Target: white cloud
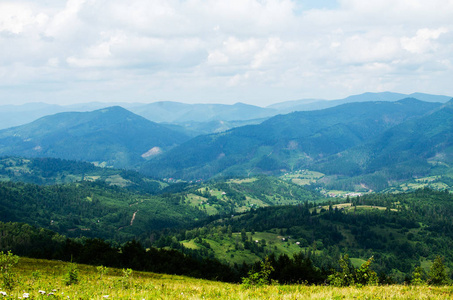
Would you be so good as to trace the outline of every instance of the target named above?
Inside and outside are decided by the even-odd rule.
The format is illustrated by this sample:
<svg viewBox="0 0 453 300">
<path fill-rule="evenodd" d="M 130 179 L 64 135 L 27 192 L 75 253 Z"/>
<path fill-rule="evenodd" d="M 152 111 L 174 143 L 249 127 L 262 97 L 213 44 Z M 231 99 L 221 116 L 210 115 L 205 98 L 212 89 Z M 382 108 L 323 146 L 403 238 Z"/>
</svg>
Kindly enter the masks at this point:
<svg viewBox="0 0 453 300">
<path fill-rule="evenodd" d="M 392 90 L 403 92 L 412 92 L 423 86 L 425 92 L 452 94 L 450 84 L 438 78 L 452 78 L 453 38 L 451 20 L 453 9 L 453 0 L 398 0 L 364 1 L 358 0 L 322 1 L 316 6 L 294 0 L 156 0 L 71 0 L 67 1 L 49 0 L 40 2 L 20 0 L 0 2 L 0 101 L 14 101 L 33 95 L 41 100 L 58 102 L 63 94 L 68 101 L 78 101 L 84 92 L 100 101 L 115 100 L 145 101 L 160 100 L 264 103 L 275 101 L 308 97 L 338 98 L 349 94 L 367 91 Z M 416 76 L 423 77 L 423 85 L 414 85 Z M 32 93 L 38 84 L 41 92 Z"/>
<path fill-rule="evenodd" d="M 418 30 L 416 36 L 412 37 L 413 38 L 403 37 L 401 40 L 402 47 L 406 50 L 410 52 L 419 54 L 424 53 L 428 51 L 435 51 L 438 46 L 435 42 L 441 34 L 448 33 L 448 31 L 446 28 L 442 28 L 431 30 L 427 28 L 422 29 Z"/>
</svg>

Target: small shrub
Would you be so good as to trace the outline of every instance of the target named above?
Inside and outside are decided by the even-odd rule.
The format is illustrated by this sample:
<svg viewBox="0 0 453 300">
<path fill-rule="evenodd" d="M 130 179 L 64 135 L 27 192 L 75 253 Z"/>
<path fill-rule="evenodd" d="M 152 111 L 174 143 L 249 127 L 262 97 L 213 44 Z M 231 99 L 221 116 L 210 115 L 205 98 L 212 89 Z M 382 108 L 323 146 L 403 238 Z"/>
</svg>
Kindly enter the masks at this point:
<svg viewBox="0 0 453 300">
<path fill-rule="evenodd" d="M 429 274 L 428 273 L 429 277 L 428 283 L 432 285 L 438 285 L 436 286 L 444 285 L 449 283 L 449 279 L 446 270 L 445 266 L 443 262 L 443 258 L 439 256 L 437 256 L 434 261 L 430 269 Z"/>
<path fill-rule="evenodd" d="M 130 286 L 131 285 L 132 273 L 133 272 L 131 268 L 130 270 L 129 268 L 127 269 L 123 269 L 122 271 L 123 275 L 121 279 L 122 288 L 124 289 L 128 289 Z"/>
<path fill-rule="evenodd" d="M 356 285 L 360 287 L 367 285 L 377 285 L 379 281 L 378 278 L 377 273 L 370 269 L 370 266 L 373 260 L 373 257 L 369 258 L 366 262 L 362 264 L 360 268 L 355 269 L 350 262 L 349 257 L 346 253 L 344 256 L 340 256 L 339 263 L 342 270 L 341 271 L 337 271 L 327 277 L 330 284 L 334 286 L 341 287 L 347 286 Z"/>
<path fill-rule="evenodd" d="M 12 254 L 11 251 L 6 252 L 8 253 L 0 252 L 0 273 L 2 277 L 3 287 L 7 290 L 11 290 L 13 289 L 16 282 L 16 277 L 17 279 L 16 273 L 12 272 L 12 268 L 18 264 L 19 258 L 18 256 Z"/>
<path fill-rule="evenodd" d="M 70 285 L 77 284 L 79 281 L 79 273 L 78 266 L 74 263 L 70 263 L 68 269 L 67 273 L 65 275 L 65 284 L 69 286 Z"/>
<path fill-rule="evenodd" d="M 270 275 L 274 270 L 268 257 L 266 257 L 264 261 L 262 261 L 260 266 L 261 270 L 258 272 L 254 272 L 253 270 L 249 271 L 248 276 L 249 277 L 246 277 L 242 278 L 242 286 L 245 288 L 250 288 L 253 286 L 257 287 L 265 285 L 270 283 L 269 275 L 270 277 Z"/>
<path fill-rule="evenodd" d="M 413 285 L 419 286 L 425 284 L 425 282 L 423 279 L 423 278 L 425 275 L 425 273 L 422 267 L 421 266 L 417 266 L 414 270 L 412 274 L 412 278 L 411 283 Z"/>
<path fill-rule="evenodd" d="M 355 271 L 356 283 L 358 286 L 371 285 L 378 285 L 378 278 L 377 273 L 370 269 L 370 266 L 373 260 L 373 256 L 364 263 Z"/>
<path fill-rule="evenodd" d="M 104 266 L 99 266 L 96 268 L 98 272 L 100 277 L 98 278 L 102 279 L 104 275 L 106 275 L 108 271 L 108 268 Z"/>
<path fill-rule="evenodd" d="M 332 285 L 338 287 L 340 287 L 352 285 L 355 283 L 354 269 L 350 262 L 348 254 L 346 254 L 343 256 L 340 255 L 339 264 L 342 270 L 341 271 L 337 271 L 332 274 L 328 276 L 328 282 Z"/>
</svg>

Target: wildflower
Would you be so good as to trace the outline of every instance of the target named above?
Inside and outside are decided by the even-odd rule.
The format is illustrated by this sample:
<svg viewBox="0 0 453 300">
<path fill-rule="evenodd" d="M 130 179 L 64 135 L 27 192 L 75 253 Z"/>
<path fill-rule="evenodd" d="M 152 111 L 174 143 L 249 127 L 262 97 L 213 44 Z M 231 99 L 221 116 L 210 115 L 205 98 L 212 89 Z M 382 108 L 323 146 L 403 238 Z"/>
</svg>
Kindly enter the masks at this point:
<svg viewBox="0 0 453 300">
<path fill-rule="evenodd" d="M 7 293 L 3 291 L 0 291 L 0 295 L 5 296 L 7 296 Z"/>
<path fill-rule="evenodd" d="M 41 294 L 46 294 L 46 292 L 42 290 L 37 291 Z"/>
<path fill-rule="evenodd" d="M 29 298 L 29 293 L 23 293 L 23 296 L 21 297 L 25 298 Z"/>
<path fill-rule="evenodd" d="M 103 295 L 103 298 L 107 298 L 105 299 L 109 298 L 109 295 Z"/>
</svg>

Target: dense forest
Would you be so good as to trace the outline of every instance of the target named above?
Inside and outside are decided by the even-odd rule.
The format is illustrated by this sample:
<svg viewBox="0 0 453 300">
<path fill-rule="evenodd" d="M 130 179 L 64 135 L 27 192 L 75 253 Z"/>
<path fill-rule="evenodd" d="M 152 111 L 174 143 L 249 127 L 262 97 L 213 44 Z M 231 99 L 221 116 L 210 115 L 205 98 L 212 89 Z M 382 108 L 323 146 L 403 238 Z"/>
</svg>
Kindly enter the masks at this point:
<svg viewBox="0 0 453 300">
<path fill-rule="evenodd" d="M 30 184 L 7 182 L 0 182 L 0 220 L 4 221 L 23 222 L 36 226 L 51 229 L 69 236 L 76 237 L 80 236 L 93 237 L 123 241 L 128 240 L 152 230 L 182 226 L 205 216 L 205 212 L 187 205 L 181 205 L 181 195 L 167 194 L 156 196 L 136 193 L 98 181 L 94 182 L 84 181 L 70 184 L 41 186 Z"/>
</svg>

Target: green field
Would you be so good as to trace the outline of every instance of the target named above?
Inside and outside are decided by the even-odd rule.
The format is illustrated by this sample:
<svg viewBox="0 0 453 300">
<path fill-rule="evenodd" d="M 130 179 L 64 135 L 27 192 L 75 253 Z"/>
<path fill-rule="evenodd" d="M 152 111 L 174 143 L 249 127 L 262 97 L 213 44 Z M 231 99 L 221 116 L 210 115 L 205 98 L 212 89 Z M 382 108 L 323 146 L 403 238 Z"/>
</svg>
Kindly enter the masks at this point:
<svg viewBox="0 0 453 300">
<path fill-rule="evenodd" d="M 186 277 L 133 271 L 126 277 L 121 269 L 106 269 L 104 273 L 94 266 L 78 265 L 78 283 L 70 285 L 65 285 L 65 275 L 68 271 L 69 264 L 62 262 L 21 258 L 18 265 L 13 271 L 17 273 L 17 282 L 12 290 L 8 291 L 0 288 L 7 296 L 0 296 L 3 299 L 142 299 L 451 299 L 453 295 L 453 288 L 449 286 L 436 287 L 430 286 L 410 286 L 398 285 L 351 287 L 340 288 L 329 286 L 285 285 L 274 284 L 269 286 L 246 288 L 242 285 L 195 279 Z"/>
<path fill-rule="evenodd" d="M 298 171 L 287 173 L 279 177 L 285 180 L 291 181 L 293 183 L 300 185 L 308 185 L 312 183 L 316 183 L 319 179 L 323 178 L 325 175 L 319 172 L 306 170 L 298 170 Z"/>
</svg>

